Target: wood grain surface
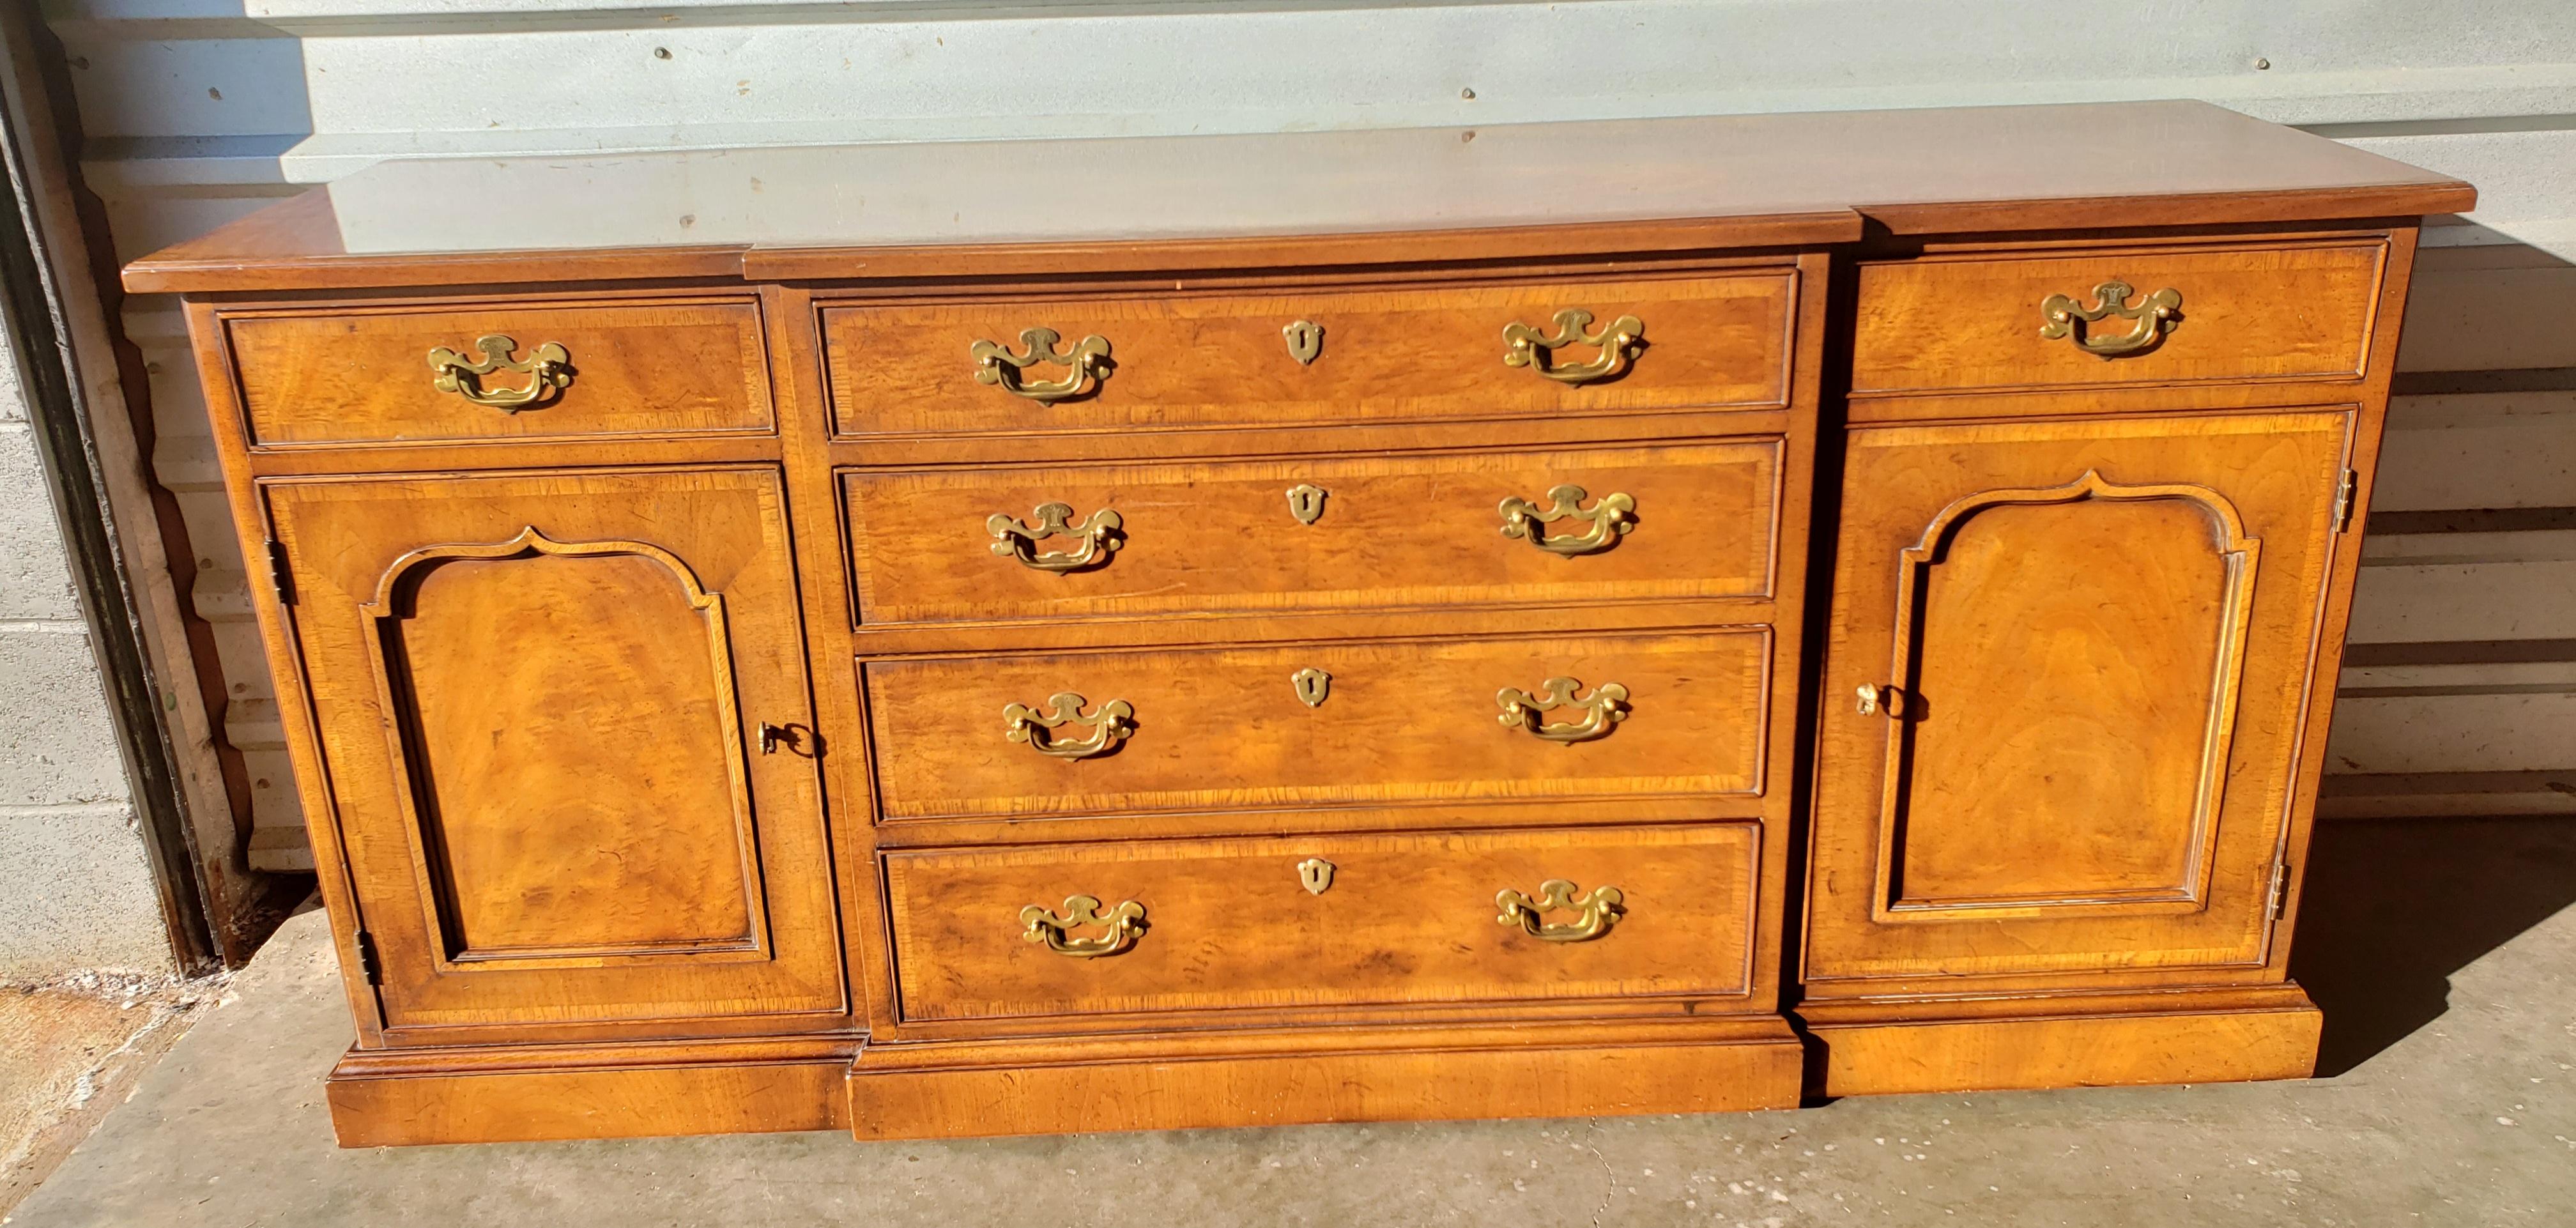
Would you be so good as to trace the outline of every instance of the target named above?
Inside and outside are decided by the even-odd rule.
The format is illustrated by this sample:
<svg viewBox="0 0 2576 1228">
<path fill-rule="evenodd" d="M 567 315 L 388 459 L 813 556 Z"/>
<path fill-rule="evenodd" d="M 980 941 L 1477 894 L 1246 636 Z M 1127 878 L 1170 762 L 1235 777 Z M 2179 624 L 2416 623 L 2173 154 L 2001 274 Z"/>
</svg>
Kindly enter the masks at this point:
<svg viewBox="0 0 2576 1228">
<path fill-rule="evenodd" d="M 879 811 L 889 822 L 923 818 L 1415 803 L 1482 798 L 1762 792 L 1770 635 L 1760 628 L 1713 632 L 1263 646 L 1212 650 L 1012 655 L 870 662 L 863 669 L 874 742 L 890 749 L 876 763 Z M 1041 709 L 1059 691 L 1084 695 L 1086 716 L 1115 699 L 1133 706 L 1132 733 L 1112 753 L 1081 760 L 1058 759 L 1006 738 L 1005 708 L 1015 703 Z M 1614 682 L 1627 690 L 1627 715 L 1597 740 L 1558 745 L 1503 723 L 1496 693 L 1506 686 L 1533 693 L 1558 675 L 1581 682 L 1580 699 Z M 1291 676 L 1310 667 L 1331 674 L 1328 696 L 1311 708 L 1298 697 Z M 1561 709 L 1543 716 L 1549 725 L 1576 721 L 1579 714 Z"/>
<path fill-rule="evenodd" d="M 1852 431 L 1821 707 L 1823 763 L 1814 817 L 1805 970 L 1811 993 L 1867 993 L 1867 979 L 2262 965 L 2309 689 L 2309 662 L 2353 420 L 2345 409 L 2301 413 L 1859 429 Z M 1897 715 L 1858 712 L 1857 687 L 1893 682 L 1906 692 Z M 2188 487 L 2130 499 L 2083 484 L 2088 473 L 2109 484 Z M 1931 543 L 1929 567 L 1899 565 L 1953 516 L 1957 533 Z M 2238 536 L 2260 541 L 2260 566 L 2224 562 Z M 2230 590 L 2240 580 L 2251 591 L 2239 631 Z"/>
<path fill-rule="evenodd" d="M 900 852 L 887 857 L 887 887 L 905 1017 L 930 1019 L 1264 1006 L 1686 996 L 1712 1012 L 1749 993 L 1758 824 L 1726 824 L 1667 828 L 1309 837 Z M 1105 957 L 1071 958 L 1024 939 L 1021 910 L 1032 903 L 1055 911 L 1074 894 L 1142 905 L 1146 930 L 1129 950 Z M 1606 932 L 1585 942 L 1548 942 L 1497 921 L 1496 892 L 1510 888 L 1538 898 L 1542 881 L 1571 880 L 1578 900 L 1598 887 L 1615 886 L 1624 898 Z M 1298 868 L 1309 857 L 1331 864 L 1325 890 L 1309 891 Z M 1561 908 L 1541 917 L 1550 926 L 1579 920 Z"/>
<path fill-rule="evenodd" d="M 2388 253 L 2385 241 L 2252 247 L 2037 252 L 2009 258 L 1930 259 L 1861 264 L 1852 387 L 1855 394 L 2287 378 L 2354 378 L 2360 375 Z M 2131 286 L 2130 307 L 2167 288 L 2180 294 L 2180 312 L 2152 348 L 2108 357 L 2085 351 L 2073 337 L 2044 338 L 2042 300 L 2061 293 L 2083 309 L 2098 306 L 2097 287 L 2114 280 Z M 2114 316 L 2092 327 L 2096 338 L 2120 336 L 2137 326 Z"/>
<path fill-rule="evenodd" d="M 756 306 L 747 300 L 592 305 L 457 307 L 440 310 L 336 310 L 320 315 L 240 314 L 227 319 L 226 338 L 236 361 L 254 446 L 274 448 L 351 443 L 390 444 L 768 432 L 773 418 Z M 572 384 L 530 406 L 510 413 L 437 389 L 426 355 L 439 346 L 479 361 L 478 339 L 498 333 L 518 342 L 514 361 L 526 362 L 543 343 L 560 344 L 571 354 Z M 498 370 L 486 379 L 490 390 L 525 389 L 533 376 Z"/>
<path fill-rule="evenodd" d="M 565 278 L 700 276 L 782 279 L 1003 275 L 1050 269 L 1236 268 L 1288 264 L 1349 264 L 1838 243 L 1860 238 L 1863 215 L 1895 234 L 2361 218 L 2467 211 L 2476 197 L 2467 184 L 2325 139 L 2194 101 L 1796 113 L 1431 128 L 1056 141 L 891 143 L 532 158 L 389 161 L 131 264 L 126 287 L 136 292 L 461 284 L 511 280 L 504 270 L 529 260 L 560 263 Z M 1050 167 L 1046 191 L 1027 190 L 1030 165 Z"/>
<path fill-rule="evenodd" d="M 823 309 L 822 328 L 837 428 L 852 437 L 951 432 L 1030 434 L 1573 414 L 1681 406 L 1767 407 L 1785 404 L 1796 272 L 1774 267 L 1692 279 L 1576 280 L 1499 286 L 1247 297 L 1156 295 Z M 1579 386 L 1555 382 L 1531 367 L 1507 367 L 1504 328 L 1518 322 L 1556 337 L 1555 314 L 1569 308 L 1591 312 L 1593 334 L 1625 315 L 1642 321 L 1644 343 L 1617 375 Z M 1073 398 L 1043 405 L 974 379 L 973 345 L 986 340 L 1026 357 L 1023 331 L 1036 326 L 1061 334 L 1060 350 L 1093 335 L 1109 343 L 1111 370 Z M 1293 356 L 1282 329 L 1300 320 L 1321 326 L 1321 347 L 1310 363 Z M 1570 344 L 1559 362 L 1590 362 L 1601 347 Z M 1027 371 L 1031 379 L 1061 379 L 1070 368 L 1043 364 Z"/>
<path fill-rule="evenodd" d="M 1536 451 L 1468 450 L 1475 435 L 1459 431 L 1456 451 L 1436 454 L 1325 456 L 1254 462 L 1031 466 L 848 472 L 842 476 L 861 626 L 1193 612 L 1537 604 L 1689 598 L 1767 598 L 1773 590 L 1782 443 L 1775 439 Z M 1104 508 L 1120 516 L 1119 545 L 1098 566 L 1049 573 L 996 553 L 986 520 L 999 513 L 1033 526 L 1035 507 L 1058 502 L 1073 506 L 1076 523 Z M 1565 556 L 1505 534 L 1500 504 L 1515 498 L 1549 509 L 1548 491 L 1568 483 L 1582 488 L 1584 512 L 1619 494 L 1633 502 L 1629 529 L 1597 552 Z M 1321 490 L 1321 512 L 1307 524 L 1292 511 L 1288 492 L 1302 485 Z M 1583 535 L 1590 523 L 1573 517 L 1544 527 L 1550 539 Z M 1059 536 L 1032 547 L 1051 554 L 1077 551 L 1082 543 Z"/>
<path fill-rule="evenodd" d="M 389 1026 L 576 1025 L 725 1016 L 837 1015 L 843 995 L 814 761 L 792 753 L 759 754 L 755 724 L 811 725 L 777 474 L 741 468 L 276 482 L 262 490 L 293 576 L 295 622 L 350 873 L 382 971 L 377 988 Z M 529 544 L 529 530 L 596 553 L 564 554 Z"/>
</svg>

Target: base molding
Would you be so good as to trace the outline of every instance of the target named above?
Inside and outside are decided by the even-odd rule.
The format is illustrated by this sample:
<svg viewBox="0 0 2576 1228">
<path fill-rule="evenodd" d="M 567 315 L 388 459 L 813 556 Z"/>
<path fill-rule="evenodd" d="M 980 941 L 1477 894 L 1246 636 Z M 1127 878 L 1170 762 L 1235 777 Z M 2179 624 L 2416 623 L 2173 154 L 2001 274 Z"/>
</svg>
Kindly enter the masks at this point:
<svg viewBox="0 0 2576 1228">
<path fill-rule="evenodd" d="M 1727 1111 L 1795 1107 L 1800 1097 L 1802 1045 L 1783 1017 L 1712 1021 L 1646 1021 L 1469 1028 L 1351 1028 L 1329 1031 L 1173 1035 L 1048 1041 L 933 1041 L 867 1045 L 848 1072 L 848 1117 L 853 1135 L 864 1140 L 1382 1121 L 1548 1117 Z"/>
<path fill-rule="evenodd" d="M 585 1045 L 539 1045 L 429 1050 L 350 1050 L 334 1068 L 326 1088 L 337 1140 L 342 1147 L 842 1129 L 846 1099 L 841 1087 L 860 1040 L 847 1034 L 800 1037 Z"/>
<path fill-rule="evenodd" d="M 2285 984 L 2041 995 L 1808 999 L 1790 1017 L 1674 1018 L 1463 1026 L 1411 1025 L 1033 1038 L 867 1042 L 848 1034 L 687 1041 L 348 1051 L 333 1070 L 326 1093 L 342 1147 L 844 1129 L 862 1141 L 1322 1123 L 1719 1112 L 1794 1107 L 1808 1097 L 2304 1078 L 2312 1074 L 2322 1016 L 2298 985 Z"/>
<path fill-rule="evenodd" d="M 2295 982 L 2277 984 L 2120 993 L 2079 993 L 1991 998 L 1891 998 L 1809 999 L 1793 1011 L 1821 1051 L 1808 1083 L 1810 1093 L 1827 1096 L 2274 1080 L 2309 1077 L 2314 1071 L 2322 1014 Z"/>
</svg>

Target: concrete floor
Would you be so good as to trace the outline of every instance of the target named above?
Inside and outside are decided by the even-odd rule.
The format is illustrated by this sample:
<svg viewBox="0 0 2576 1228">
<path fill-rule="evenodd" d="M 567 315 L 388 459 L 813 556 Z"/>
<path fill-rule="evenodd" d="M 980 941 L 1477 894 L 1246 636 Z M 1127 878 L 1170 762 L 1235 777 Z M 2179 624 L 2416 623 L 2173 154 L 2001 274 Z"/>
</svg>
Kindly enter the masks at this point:
<svg viewBox="0 0 2576 1228">
<path fill-rule="evenodd" d="M 2296 969 L 2328 1010 L 2324 1078 L 2304 1083 L 1854 1099 L 1802 1111 L 1720 1116 L 1300 1128 L 862 1146 L 832 1134 L 342 1151 L 333 1148 L 318 1081 L 349 1036 L 318 915 L 292 921 L 234 986 L 236 1000 L 210 1013 L 9 1222 L 13 1228 L 96 1226 L 327 1228 L 387 1224 L 559 1226 L 917 1224 L 1068 1228 L 1083 1225 L 1532 1225 L 2076 1225 L 2082 1228 L 2576 1224 L 2576 863 L 2576 821 L 2554 819 L 2331 824 L 2316 841 Z"/>
<path fill-rule="evenodd" d="M 87 972 L 38 984 L 0 985 L 0 1216 L 5 1216 L 86 1137 L 187 1028 L 195 1011 L 222 991 L 223 977 L 187 982 L 168 976 Z"/>
</svg>

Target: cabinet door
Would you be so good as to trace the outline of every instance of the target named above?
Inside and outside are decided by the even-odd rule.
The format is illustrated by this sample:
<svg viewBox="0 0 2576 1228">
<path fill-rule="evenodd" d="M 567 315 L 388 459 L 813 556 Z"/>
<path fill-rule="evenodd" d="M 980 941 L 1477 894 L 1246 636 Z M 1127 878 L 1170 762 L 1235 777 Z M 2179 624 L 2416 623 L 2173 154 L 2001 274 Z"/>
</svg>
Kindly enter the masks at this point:
<svg viewBox="0 0 2576 1228">
<path fill-rule="evenodd" d="M 288 562 L 294 624 L 340 837 L 363 925 L 375 944 L 386 1027 L 579 1024 L 841 1012 L 843 996 L 812 737 L 764 751 L 758 727 L 811 722 L 791 559 L 777 474 L 747 468 L 270 481 L 262 491 Z"/>
<path fill-rule="evenodd" d="M 2261 965 L 2267 956 L 2272 884 L 2284 845 L 2352 415 L 2327 412 L 1862 429 L 1850 432 L 1823 691 L 1805 976 L 1810 981 Z"/>
</svg>

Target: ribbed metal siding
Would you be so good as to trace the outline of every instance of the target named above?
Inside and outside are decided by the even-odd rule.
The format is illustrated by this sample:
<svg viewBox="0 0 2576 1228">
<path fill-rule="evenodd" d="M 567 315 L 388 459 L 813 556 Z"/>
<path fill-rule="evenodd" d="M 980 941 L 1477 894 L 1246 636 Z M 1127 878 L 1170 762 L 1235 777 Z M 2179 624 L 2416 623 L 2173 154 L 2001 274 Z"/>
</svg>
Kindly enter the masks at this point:
<svg viewBox="0 0 2576 1228">
<path fill-rule="evenodd" d="M 69 57 L 88 143 L 84 165 L 124 257 L 192 236 L 281 195 L 386 157 L 1038 135 L 1282 130 L 1693 113 L 2198 96 L 2477 181 L 2485 207 L 2430 242 L 2473 250 L 2432 254 L 2425 298 L 2403 365 L 2419 374 L 2512 368 L 2576 373 L 2576 353 L 2514 305 L 2563 299 L 2576 277 L 2552 254 L 2576 255 L 2576 7 L 2561 0 L 2336 0 L 2083 6 L 2041 16 L 2023 1 L 1927 5 L 1918 0 L 1592 0 L 1547 4 L 1152 3 L 669 3 L 650 10 L 566 0 L 58 0 L 45 10 Z M 2392 777 L 2339 783 L 2329 808 L 2369 813 L 2394 789 L 2418 809 L 2576 808 L 2543 772 L 2576 768 L 2566 717 L 2576 714 L 2576 654 L 2522 641 L 2576 642 L 2563 618 L 2576 544 L 2544 514 L 2456 529 L 2418 516 L 2375 530 L 2355 639 L 2461 644 L 2451 655 L 2546 659 L 2434 661 L 2353 674 L 2335 742 L 2337 770 Z M 200 558 L 211 560 L 195 604 L 214 625 L 232 702 L 224 724 L 255 778 L 255 864 L 281 868 L 304 856 L 296 805 L 182 332 L 168 304 L 134 302 L 126 324 L 149 361 L 160 440 L 155 470 L 180 497 Z M 2576 381 L 2539 373 L 2504 392 L 2434 374 L 2417 386 L 2468 391 L 2402 401 L 2381 510 L 2576 506 L 2566 473 L 2516 472 L 2510 483 L 2446 482 L 2433 469 L 2479 474 L 2507 450 L 2576 450 Z M 2453 731 L 2493 729 L 2430 742 L 2413 731 L 2425 720 Z M 2509 729 L 2546 722 L 2548 735 L 2512 737 Z"/>
</svg>

